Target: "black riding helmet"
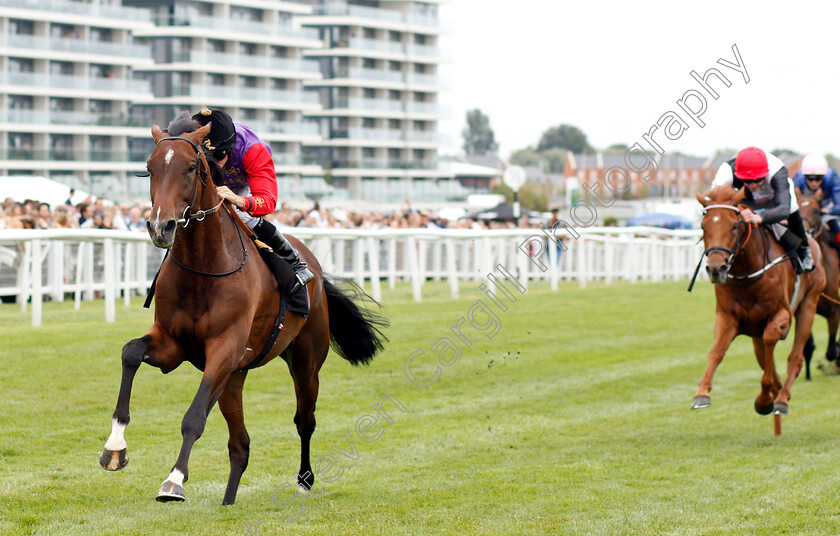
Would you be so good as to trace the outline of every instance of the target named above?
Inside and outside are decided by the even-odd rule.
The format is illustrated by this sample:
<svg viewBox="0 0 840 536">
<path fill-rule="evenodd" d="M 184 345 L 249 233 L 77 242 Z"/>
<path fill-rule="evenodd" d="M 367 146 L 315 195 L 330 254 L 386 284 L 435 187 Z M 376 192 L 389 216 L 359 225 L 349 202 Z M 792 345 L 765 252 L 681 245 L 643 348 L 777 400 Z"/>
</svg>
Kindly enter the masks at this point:
<svg viewBox="0 0 840 536">
<path fill-rule="evenodd" d="M 191 117 L 202 126 L 212 123 L 210 133 L 203 142 L 204 147 L 215 155 L 222 155 L 234 146 L 236 139 L 236 134 L 233 121 L 229 114 L 219 109 L 212 109 L 204 108 L 198 113 Z"/>
</svg>

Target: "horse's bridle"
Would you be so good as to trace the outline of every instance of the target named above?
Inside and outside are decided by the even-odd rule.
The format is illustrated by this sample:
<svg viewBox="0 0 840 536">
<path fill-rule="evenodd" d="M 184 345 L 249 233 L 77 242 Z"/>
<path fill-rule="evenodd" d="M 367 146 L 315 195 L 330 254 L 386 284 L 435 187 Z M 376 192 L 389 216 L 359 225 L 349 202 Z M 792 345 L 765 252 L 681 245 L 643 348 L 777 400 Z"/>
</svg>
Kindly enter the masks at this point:
<svg viewBox="0 0 840 536">
<path fill-rule="evenodd" d="M 737 247 L 734 250 L 730 248 L 722 246 L 710 246 L 704 250 L 703 256 L 708 258 L 711 253 L 717 253 L 725 257 L 724 265 L 727 270 L 731 267 L 731 264 L 737 254 L 744 250 L 746 245 L 750 239 L 752 226 L 741 217 L 739 208 L 733 205 L 718 204 L 714 205 L 709 205 L 704 207 L 703 216 L 711 209 L 726 209 L 735 211 L 738 215 L 738 234 L 736 240 Z M 741 240 L 745 233 L 742 224 L 746 224 L 747 228 L 746 234 L 747 238 L 743 242 Z"/>
<path fill-rule="evenodd" d="M 821 210 L 817 211 L 818 216 L 812 219 L 806 218 L 802 218 L 810 227 L 810 229 L 806 229 L 806 232 L 816 239 L 818 235 L 822 232 L 823 227 L 822 222 L 822 215 Z"/>
<path fill-rule="evenodd" d="M 210 169 L 204 153 L 199 146 L 195 142 L 188 138 L 179 136 L 170 136 L 159 139 L 156 143 L 156 145 L 163 141 L 174 140 L 180 140 L 188 142 L 194 149 L 196 153 L 200 158 L 198 169 L 196 169 L 196 175 L 198 180 L 195 181 L 194 193 L 190 204 L 186 206 L 181 218 L 176 220 L 176 224 L 186 228 L 191 220 L 204 221 L 205 217 L 214 213 L 223 205 L 224 199 L 211 209 L 205 210 L 199 210 L 193 213 L 191 210 L 195 203 L 196 199 L 199 181 L 203 187 L 202 197 L 207 188 L 207 183 L 204 177 L 210 175 Z M 202 174 L 202 167 L 204 172 L 204 176 Z"/>
<path fill-rule="evenodd" d="M 176 224 L 186 228 L 191 220 L 202 221 L 208 216 L 217 212 L 224 203 L 225 199 L 221 199 L 218 204 L 209 209 L 191 212 L 192 206 L 195 205 L 199 181 L 203 185 L 202 198 L 207 189 L 207 183 L 202 173 L 202 167 L 206 177 L 210 175 L 210 168 L 204 153 L 198 145 L 189 138 L 178 136 L 169 136 L 157 140 L 156 145 L 163 141 L 172 140 L 186 141 L 193 147 L 200 159 L 199 165 L 196 170 L 197 178 L 191 203 L 185 207 L 182 218 L 176 220 Z M 248 257 L 246 248 L 239 227 L 237 226 L 237 233 L 242 249 L 242 260 L 237 268 L 221 273 L 210 273 L 192 269 L 180 262 L 171 254 L 172 260 L 180 267 L 190 272 L 205 276 L 222 277 L 233 274 L 239 271 L 245 266 Z M 228 210 L 232 218 L 236 219 L 230 209 Z M 171 248 L 167 253 L 171 253 Z"/>
</svg>

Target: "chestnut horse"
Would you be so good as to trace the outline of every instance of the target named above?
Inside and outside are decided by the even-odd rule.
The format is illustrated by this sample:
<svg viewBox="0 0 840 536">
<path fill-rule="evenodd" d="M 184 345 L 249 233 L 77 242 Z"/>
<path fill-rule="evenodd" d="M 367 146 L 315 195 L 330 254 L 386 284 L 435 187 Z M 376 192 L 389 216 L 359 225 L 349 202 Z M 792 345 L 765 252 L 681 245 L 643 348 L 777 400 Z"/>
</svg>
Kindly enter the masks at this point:
<svg viewBox="0 0 840 536">
<path fill-rule="evenodd" d="M 224 209 L 211 177 L 219 168 L 207 161 L 200 147 L 211 126 L 184 125 L 166 134 L 155 124 L 152 133 L 156 146 L 147 163 L 152 206 L 148 229 L 154 245 L 170 249 L 156 280 L 155 321 L 146 334 L 125 344 L 122 353 L 122 379 L 110 435 L 99 461 L 106 470 L 121 470 L 128 462 L 124 432 L 129 420 L 129 404 L 133 380 L 141 362 L 160 368 L 165 375 L 187 360 L 203 372 L 198 390 L 182 421 L 182 445 L 176 463 L 156 494 L 159 501 L 186 500 L 183 484 L 188 478 L 188 462 L 191 449 L 204 430 L 208 415 L 216 401 L 229 427 L 230 475 L 222 504 L 233 504 L 241 477 L 248 463 L 250 439 L 243 420 L 242 390 L 248 370 L 281 355 L 286 362 L 294 382 L 298 406 L 294 419 L 301 442 L 301 458 L 298 482 L 303 491 L 309 490 L 315 481 L 310 464 L 310 439 L 315 427 L 314 413 L 319 387 L 318 374 L 333 341 L 333 348 L 353 365 L 366 364 L 382 346 L 383 336 L 380 329 L 388 323 L 383 318 L 360 309 L 353 301 L 354 297 L 325 280 L 317 259 L 299 240 L 286 235 L 316 276 L 307 286 L 310 309 L 308 317 L 289 311 L 273 346 L 267 345 L 281 308 L 281 296 L 275 276 L 261 259 L 256 247 L 236 222 L 233 213 Z M 260 358 L 264 346 L 269 352 Z"/>
<path fill-rule="evenodd" d="M 840 354 L 840 344 L 836 340 L 837 333 L 840 322 L 840 292 L 838 288 L 840 284 L 840 257 L 837 250 L 832 245 L 835 239 L 822 219 L 821 201 L 823 197 L 823 190 L 818 190 L 813 194 L 805 194 L 797 189 L 796 193 L 798 199 L 799 209 L 807 232 L 815 238 L 821 250 L 826 277 L 826 287 L 818 303 L 816 312 L 827 319 L 829 336 L 826 357 L 827 361 L 836 361 Z M 810 362 L 816 346 L 811 333 L 804 349 L 804 355 L 806 379 L 810 380 Z"/>
<path fill-rule="evenodd" d="M 716 303 L 716 317 L 714 329 L 714 343 L 708 355 L 707 367 L 691 406 L 696 409 L 710 406 L 713 375 L 733 339 L 741 333 L 752 337 L 756 358 L 763 371 L 760 394 L 756 398 L 754 408 L 760 414 L 788 414 L 792 385 L 802 367 L 804 346 L 810 332 L 819 299 L 825 284 L 825 276 L 817 244 L 813 239 L 809 240 L 816 268 L 800 277 L 799 289 L 795 290 L 796 274 L 783 249 L 763 225 L 754 226 L 741 219 L 739 205 L 746 193 L 744 189 L 735 191 L 730 185 L 713 189 L 704 195 L 697 193 L 697 199 L 704 206 L 702 225 L 708 276 L 715 285 Z M 776 369 L 773 351 L 778 341 L 787 337 L 794 315 L 796 319 L 794 343 L 788 361 L 786 382 L 782 385 Z"/>
</svg>

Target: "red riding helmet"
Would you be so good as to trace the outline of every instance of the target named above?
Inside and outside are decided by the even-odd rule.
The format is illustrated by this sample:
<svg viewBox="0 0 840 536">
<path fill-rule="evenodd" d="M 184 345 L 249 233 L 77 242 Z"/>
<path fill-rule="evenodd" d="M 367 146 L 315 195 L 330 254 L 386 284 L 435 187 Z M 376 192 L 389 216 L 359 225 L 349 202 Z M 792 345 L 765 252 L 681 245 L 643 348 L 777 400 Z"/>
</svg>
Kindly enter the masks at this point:
<svg viewBox="0 0 840 536">
<path fill-rule="evenodd" d="M 764 151 L 756 147 L 751 146 L 740 151 L 736 157 L 735 162 L 735 169 L 734 173 L 737 178 L 744 180 L 757 180 L 765 177 L 769 172 L 769 167 L 767 157 Z"/>
</svg>

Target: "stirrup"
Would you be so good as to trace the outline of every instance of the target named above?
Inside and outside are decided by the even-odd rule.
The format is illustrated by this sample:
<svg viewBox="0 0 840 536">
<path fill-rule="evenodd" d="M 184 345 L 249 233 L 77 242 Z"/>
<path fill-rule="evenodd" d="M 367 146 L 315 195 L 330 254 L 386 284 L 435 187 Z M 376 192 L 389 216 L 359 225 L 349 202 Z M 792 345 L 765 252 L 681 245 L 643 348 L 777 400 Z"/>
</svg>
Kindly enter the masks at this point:
<svg viewBox="0 0 840 536">
<path fill-rule="evenodd" d="M 801 263 L 803 271 L 807 273 L 813 271 L 815 267 L 814 261 L 809 249 L 808 248 L 800 258 Z"/>
<path fill-rule="evenodd" d="M 290 291 L 290 293 L 293 293 L 310 282 L 314 278 L 314 274 L 305 267 L 300 270 L 295 272 L 295 276 L 297 281 Z"/>
</svg>

